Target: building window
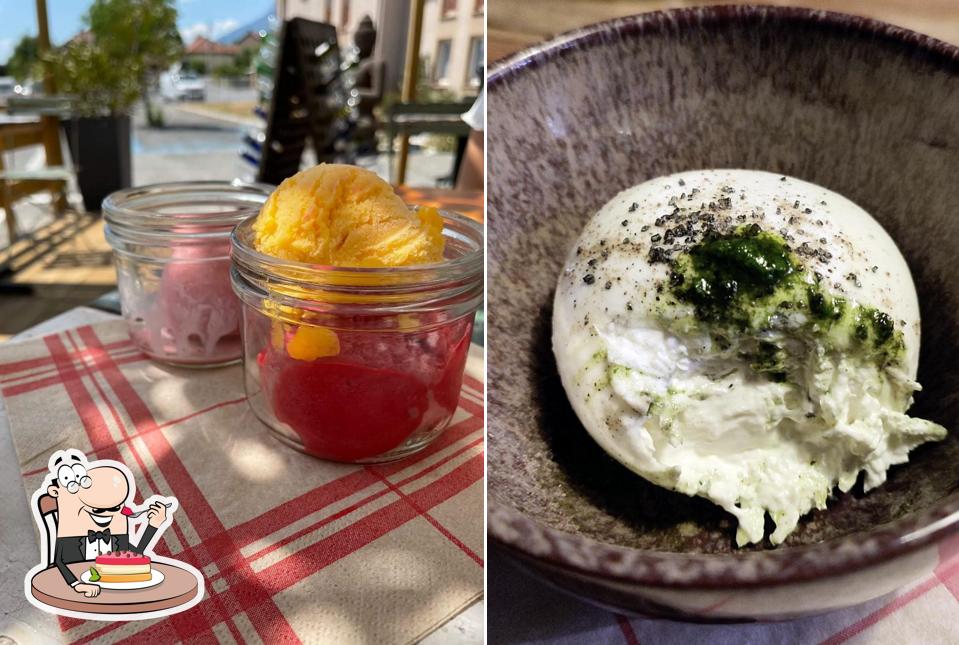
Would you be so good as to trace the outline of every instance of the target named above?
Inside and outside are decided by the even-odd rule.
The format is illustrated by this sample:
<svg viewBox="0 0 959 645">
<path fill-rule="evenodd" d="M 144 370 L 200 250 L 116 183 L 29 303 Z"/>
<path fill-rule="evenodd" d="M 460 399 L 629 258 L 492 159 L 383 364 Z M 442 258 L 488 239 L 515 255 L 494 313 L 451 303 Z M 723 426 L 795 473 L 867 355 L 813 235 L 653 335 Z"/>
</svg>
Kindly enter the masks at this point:
<svg viewBox="0 0 959 645">
<path fill-rule="evenodd" d="M 449 80 L 449 67 L 451 52 L 451 40 L 440 40 L 437 44 L 436 60 L 434 70 L 434 82 L 442 84 L 448 84 Z"/>
<path fill-rule="evenodd" d="M 441 13 L 441 17 L 444 19 L 449 19 L 455 17 L 457 8 L 457 4 L 458 0 L 442 0 Z"/>
<path fill-rule="evenodd" d="M 474 13 L 480 14 L 484 12 L 485 6 L 485 0 L 475 0 L 474 9 Z"/>
<path fill-rule="evenodd" d="M 482 81 L 484 61 L 484 38 L 481 36 L 471 38 L 469 49 L 468 66 L 466 76 L 468 84 L 473 87 L 479 87 Z"/>
<path fill-rule="evenodd" d="M 349 24 L 350 12 L 350 0 L 342 0 L 341 9 L 340 24 L 342 28 L 346 28 Z"/>
</svg>

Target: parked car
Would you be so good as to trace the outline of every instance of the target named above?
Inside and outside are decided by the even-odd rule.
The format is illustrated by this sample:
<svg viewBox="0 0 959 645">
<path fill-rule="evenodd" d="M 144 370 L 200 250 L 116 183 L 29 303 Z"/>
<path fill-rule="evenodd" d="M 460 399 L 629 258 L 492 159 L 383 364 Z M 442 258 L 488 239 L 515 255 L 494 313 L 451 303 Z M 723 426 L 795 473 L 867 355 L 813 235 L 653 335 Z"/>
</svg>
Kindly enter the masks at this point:
<svg viewBox="0 0 959 645">
<path fill-rule="evenodd" d="M 194 73 L 190 72 L 166 72 L 160 75 L 159 87 L 162 99 L 168 101 L 204 101 L 206 97 L 206 81 Z"/>
<path fill-rule="evenodd" d="M 26 80 L 26 81 L 16 84 L 14 88 L 15 93 L 21 96 L 35 96 L 43 94 L 44 89 L 42 81 L 34 80 Z"/>
<path fill-rule="evenodd" d="M 12 95 L 17 91 L 15 89 L 17 84 L 14 78 L 9 76 L 0 76 L 0 97 L 4 97 Z"/>
</svg>

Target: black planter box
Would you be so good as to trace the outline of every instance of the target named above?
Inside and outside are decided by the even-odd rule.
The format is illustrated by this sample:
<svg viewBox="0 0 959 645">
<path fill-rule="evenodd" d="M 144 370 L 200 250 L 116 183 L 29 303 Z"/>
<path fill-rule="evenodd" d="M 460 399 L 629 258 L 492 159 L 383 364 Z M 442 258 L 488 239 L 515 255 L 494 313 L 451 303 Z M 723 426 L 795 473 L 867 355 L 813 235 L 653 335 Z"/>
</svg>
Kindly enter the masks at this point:
<svg viewBox="0 0 959 645">
<path fill-rule="evenodd" d="M 65 121 L 68 143 L 77 172 L 78 183 L 86 210 L 90 212 L 100 212 L 102 200 L 111 192 L 132 186 L 130 116 L 84 117 Z"/>
</svg>

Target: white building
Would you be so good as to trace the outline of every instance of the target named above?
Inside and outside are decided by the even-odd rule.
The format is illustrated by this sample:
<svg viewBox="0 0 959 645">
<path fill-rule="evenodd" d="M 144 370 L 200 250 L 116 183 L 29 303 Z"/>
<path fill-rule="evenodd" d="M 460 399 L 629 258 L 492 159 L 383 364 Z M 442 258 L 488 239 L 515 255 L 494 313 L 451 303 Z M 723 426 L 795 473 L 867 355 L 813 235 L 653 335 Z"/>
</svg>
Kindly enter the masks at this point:
<svg viewBox="0 0 959 645">
<path fill-rule="evenodd" d="M 478 93 L 482 80 L 477 71 L 485 65 L 484 33 L 485 23 L 485 0 L 425 0 L 420 57 L 426 60 L 429 80 L 435 87 L 449 90 L 457 97 L 470 96 Z M 410 4 L 410 0 L 277 0 L 277 15 L 286 18 L 301 17 L 331 24 L 336 27 L 341 46 L 351 43 L 355 30 L 364 16 L 369 15 L 377 30 L 376 57 L 386 63 L 386 84 L 388 88 L 398 88 L 401 83 Z"/>
</svg>

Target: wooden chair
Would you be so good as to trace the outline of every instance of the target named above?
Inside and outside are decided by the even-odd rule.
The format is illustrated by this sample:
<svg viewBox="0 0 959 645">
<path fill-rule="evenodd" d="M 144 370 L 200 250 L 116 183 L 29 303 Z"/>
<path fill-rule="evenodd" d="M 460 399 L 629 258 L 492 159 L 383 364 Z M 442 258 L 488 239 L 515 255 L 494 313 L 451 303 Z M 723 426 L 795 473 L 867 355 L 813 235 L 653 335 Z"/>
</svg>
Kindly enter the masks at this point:
<svg viewBox="0 0 959 645">
<path fill-rule="evenodd" d="M 19 236 L 14 209 L 14 203 L 26 196 L 48 190 L 54 195 L 53 205 L 57 216 L 62 215 L 67 206 L 67 183 L 73 176 L 72 170 L 63 164 L 63 154 L 60 144 L 60 133 L 58 118 L 69 113 L 69 99 L 62 97 L 10 97 L 7 107 L 9 114 L 0 116 L 0 207 L 4 209 L 9 243 L 13 243 Z M 33 170 L 17 170 L 7 169 L 3 157 L 8 152 L 33 145 L 43 145 L 47 162 L 44 168 Z"/>
<path fill-rule="evenodd" d="M 47 494 L 43 494 L 38 499 L 38 506 L 41 518 L 42 518 L 45 531 L 42 556 L 48 567 L 52 566 L 55 550 L 55 544 L 57 532 L 58 512 L 57 499 Z"/>
</svg>

